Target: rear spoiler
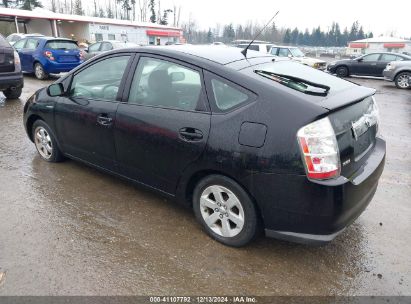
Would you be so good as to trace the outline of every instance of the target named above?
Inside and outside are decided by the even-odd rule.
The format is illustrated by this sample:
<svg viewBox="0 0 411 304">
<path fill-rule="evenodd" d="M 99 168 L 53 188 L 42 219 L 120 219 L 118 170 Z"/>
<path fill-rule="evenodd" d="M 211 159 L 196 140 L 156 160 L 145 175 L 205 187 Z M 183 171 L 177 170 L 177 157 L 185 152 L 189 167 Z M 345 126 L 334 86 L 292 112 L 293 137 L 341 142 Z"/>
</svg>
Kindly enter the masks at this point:
<svg viewBox="0 0 411 304">
<path fill-rule="evenodd" d="M 374 89 L 361 86 L 354 86 L 338 92 L 329 95 L 317 104 L 329 110 L 336 110 L 364 100 L 364 99 L 373 95 L 376 93 L 376 90 Z"/>
</svg>

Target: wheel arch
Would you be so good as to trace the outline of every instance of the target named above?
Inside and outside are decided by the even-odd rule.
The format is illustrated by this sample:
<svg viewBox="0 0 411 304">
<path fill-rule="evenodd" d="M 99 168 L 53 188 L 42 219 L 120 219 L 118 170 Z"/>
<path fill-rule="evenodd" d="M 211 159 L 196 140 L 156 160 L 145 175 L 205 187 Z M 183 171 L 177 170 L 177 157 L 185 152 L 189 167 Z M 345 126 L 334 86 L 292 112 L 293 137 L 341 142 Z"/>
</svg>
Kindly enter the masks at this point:
<svg viewBox="0 0 411 304">
<path fill-rule="evenodd" d="M 215 169 L 203 169 L 192 173 L 186 180 L 187 181 L 180 186 L 180 191 L 179 199 L 182 203 L 188 207 L 193 208 L 193 196 L 194 190 L 196 186 L 201 180 L 210 175 L 220 175 L 231 179 L 241 186 L 244 191 L 248 194 L 254 205 L 256 209 L 258 217 L 261 221 L 261 223 L 264 227 L 264 218 L 262 213 L 260 207 L 255 198 L 248 190 L 244 185 L 244 184 L 237 179 L 231 175 L 219 170 Z"/>
<path fill-rule="evenodd" d="M 33 127 L 34 123 L 38 120 L 40 120 L 44 121 L 44 119 L 40 116 L 36 114 L 31 114 L 27 120 L 26 124 L 26 128 L 29 139 L 33 142 L 34 142 L 33 135 Z"/>
<path fill-rule="evenodd" d="M 396 80 L 398 76 L 402 73 L 411 73 L 411 69 L 405 69 L 401 70 L 396 73 L 394 77 L 394 81 Z"/>
</svg>

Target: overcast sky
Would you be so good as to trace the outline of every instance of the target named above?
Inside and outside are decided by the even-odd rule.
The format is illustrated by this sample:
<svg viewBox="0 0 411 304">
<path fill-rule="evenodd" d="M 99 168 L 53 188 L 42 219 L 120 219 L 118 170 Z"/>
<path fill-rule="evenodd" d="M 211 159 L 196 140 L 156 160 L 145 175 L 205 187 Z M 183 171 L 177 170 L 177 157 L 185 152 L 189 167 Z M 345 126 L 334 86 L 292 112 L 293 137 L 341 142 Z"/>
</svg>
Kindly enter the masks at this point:
<svg viewBox="0 0 411 304">
<path fill-rule="evenodd" d="M 214 27 L 216 23 L 245 23 L 249 20 L 261 23 L 267 22 L 276 11 L 280 10 L 275 23 L 280 27 L 298 27 L 302 29 L 315 27 L 319 25 L 325 30 L 334 21 L 339 22 L 342 29 L 346 26 L 350 27 L 357 19 L 367 32 L 371 31 L 376 35 L 389 35 L 392 31 L 396 36 L 411 37 L 411 1 L 407 0 L 388 1 L 352 0 L 335 1 L 329 0 L 313 0 L 309 1 L 293 0 L 285 0 L 281 1 L 271 0 L 199 0 L 161 0 L 162 10 L 177 4 L 182 6 L 181 21 L 188 20 L 190 13 L 197 22 L 200 28 Z"/>
</svg>

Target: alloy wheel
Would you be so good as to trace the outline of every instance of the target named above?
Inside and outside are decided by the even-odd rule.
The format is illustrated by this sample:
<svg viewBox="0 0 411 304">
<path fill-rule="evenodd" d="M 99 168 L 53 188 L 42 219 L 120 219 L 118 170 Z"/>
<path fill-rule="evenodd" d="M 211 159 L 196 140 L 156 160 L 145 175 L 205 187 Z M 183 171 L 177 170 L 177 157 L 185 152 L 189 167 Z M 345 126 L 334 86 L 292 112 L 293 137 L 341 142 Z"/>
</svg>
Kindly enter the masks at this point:
<svg viewBox="0 0 411 304">
<path fill-rule="evenodd" d="M 225 237 L 236 237 L 242 230 L 245 222 L 243 206 L 237 196 L 233 192 L 226 188 L 218 185 L 213 185 L 204 189 L 200 197 L 200 209 L 202 217 L 207 226 L 214 232 L 219 235 Z"/>
<path fill-rule="evenodd" d="M 36 128 L 35 133 L 35 144 L 38 151 L 41 156 L 45 159 L 50 159 L 53 153 L 53 147 L 51 138 L 49 134 L 46 129 L 40 126 Z"/>
<path fill-rule="evenodd" d="M 405 74 L 403 74 L 398 76 L 397 83 L 399 87 L 404 89 L 409 87 L 409 81 L 408 83 L 409 75 Z"/>
<path fill-rule="evenodd" d="M 40 66 L 42 65 L 37 64 L 35 68 L 35 74 L 38 79 L 42 79 L 43 77 L 44 72 L 42 67 Z"/>
</svg>

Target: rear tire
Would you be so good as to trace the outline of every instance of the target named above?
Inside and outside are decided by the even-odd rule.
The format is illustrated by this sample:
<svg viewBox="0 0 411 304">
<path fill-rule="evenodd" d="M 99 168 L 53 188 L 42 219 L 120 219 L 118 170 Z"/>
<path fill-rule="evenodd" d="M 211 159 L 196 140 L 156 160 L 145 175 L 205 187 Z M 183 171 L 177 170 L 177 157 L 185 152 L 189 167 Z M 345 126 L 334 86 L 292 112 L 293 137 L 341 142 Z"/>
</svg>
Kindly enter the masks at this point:
<svg viewBox="0 0 411 304">
<path fill-rule="evenodd" d="M 196 218 L 202 225 L 207 234 L 216 240 L 226 245 L 236 247 L 244 246 L 252 241 L 258 235 L 259 227 L 259 220 L 255 205 L 249 196 L 240 185 L 231 179 L 220 175 L 209 175 L 199 182 L 194 191 L 193 198 L 193 207 Z"/>
<path fill-rule="evenodd" d="M 411 73 L 409 72 L 401 72 L 396 76 L 394 81 L 397 88 L 402 89 L 406 89 L 410 88 L 409 79 L 410 76 L 411 78 Z"/>
<path fill-rule="evenodd" d="M 10 88 L 4 91 L 3 92 L 3 93 L 7 99 L 17 99 L 21 96 L 22 92 L 22 88 L 16 88 L 15 90 L 11 90 Z"/>
<path fill-rule="evenodd" d="M 34 73 L 36 78 L 40 80 L 44 80 L 48 78 L 49 75 L 45 71 L 43 67 L 40 63 L 36 62 L 34 66 Z"/>
<path fill-rule="evenodd" d="M 338 77 L 345 77 L 349 76 L 349 72 L 348 68 L 344 66 L 341 66 L 336 69 L 336 73 Z"/>
<path fill-rule="evenodd" d="M 64 158 L 64 157 L 57 144 L 56 138 L 55 138 L 54 134 L 49 126 L 42 120 L 38 120 L 34 122 L 32 129 L 32 135 L 35 146 L 41 158 L 46 161 L 51 162 L 61 162 Z"/>
</svg>

